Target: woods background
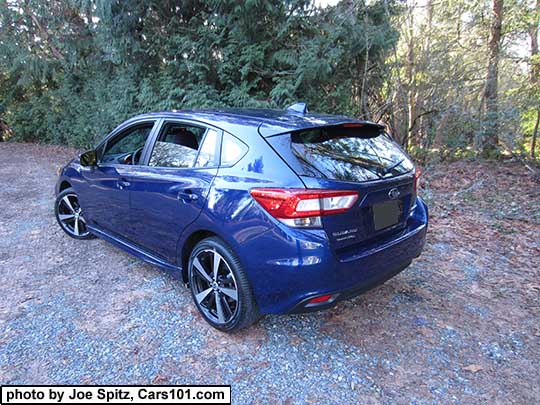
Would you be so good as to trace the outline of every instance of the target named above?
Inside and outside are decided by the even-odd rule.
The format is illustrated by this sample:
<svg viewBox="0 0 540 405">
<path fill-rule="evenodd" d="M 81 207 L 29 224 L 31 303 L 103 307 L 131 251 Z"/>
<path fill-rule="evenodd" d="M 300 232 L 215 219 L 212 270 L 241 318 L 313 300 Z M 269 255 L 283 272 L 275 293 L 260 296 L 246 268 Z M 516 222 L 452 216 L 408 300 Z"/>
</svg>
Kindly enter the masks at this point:
<svg viewBox="0 0 540 405">
<path fill-rule="evenodd" d="M 259 107 L 282 108 L 298 100 L 307 101 L 310 111 L 346 114 L 384 123 L 399 142 L 420 160 L 471 157 L 539 157 L 537 142 L 540 116 L 540 63 L 539 48 L 540 0 L 487 0 L 343 1 L 333 4 L 300 0 L 282 1 L 260 0 L 238 1 L 210 0 L 202 1 L 0 0 L 0 133 L 4 140 L 56 143 L 79 147 L 89 147 L 124 119 L 138 113 L 159 110 L 212 107 Z"/>
</svg>

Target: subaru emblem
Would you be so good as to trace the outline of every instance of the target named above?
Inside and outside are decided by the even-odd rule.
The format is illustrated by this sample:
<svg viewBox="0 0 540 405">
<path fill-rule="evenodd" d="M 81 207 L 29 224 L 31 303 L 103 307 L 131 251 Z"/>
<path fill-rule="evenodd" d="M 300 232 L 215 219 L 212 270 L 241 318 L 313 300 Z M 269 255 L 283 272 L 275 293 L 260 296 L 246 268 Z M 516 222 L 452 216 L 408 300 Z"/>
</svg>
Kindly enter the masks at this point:
<svg viewBox="0 0 540 405">
<path fill-rule="evenodd" d="M 396 188 L 392 188 L 388 193 L 388 197 L 391 199 L 397 199 L 400 195 L 400 191 Z"/>
</svg>

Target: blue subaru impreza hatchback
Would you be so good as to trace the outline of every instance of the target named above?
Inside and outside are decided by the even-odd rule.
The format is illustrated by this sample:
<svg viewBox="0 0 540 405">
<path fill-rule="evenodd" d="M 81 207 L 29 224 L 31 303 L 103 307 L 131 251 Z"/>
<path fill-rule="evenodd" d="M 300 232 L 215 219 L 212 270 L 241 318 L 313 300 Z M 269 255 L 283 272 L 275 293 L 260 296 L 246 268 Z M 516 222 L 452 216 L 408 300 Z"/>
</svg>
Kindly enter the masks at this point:
<svg viewBox="0 0 540 405">
<path fill-rule="evenodd" d="M 70 236 L 77 239 L 102 238 L 146 261 L 173 271 L 190 287 L 194 302 L 206 321 L 222 331 L 234 331 L 252 324 L 263 314 L 295 313 L 323 309 L 373 288 L 405 269 L 423 251 L 429 211 L 417 192 L 419 173 L 409 158 L 378 124 L 346 117 L 306 113 L 305 104 L 297 104 L 285 110 L 213 110 L 164 112 L 141 115 L 122 123 L 92 150 L 71 161 L 61 172 L 56 189 L 55 213 L 60 226 Z"/>
</svg>

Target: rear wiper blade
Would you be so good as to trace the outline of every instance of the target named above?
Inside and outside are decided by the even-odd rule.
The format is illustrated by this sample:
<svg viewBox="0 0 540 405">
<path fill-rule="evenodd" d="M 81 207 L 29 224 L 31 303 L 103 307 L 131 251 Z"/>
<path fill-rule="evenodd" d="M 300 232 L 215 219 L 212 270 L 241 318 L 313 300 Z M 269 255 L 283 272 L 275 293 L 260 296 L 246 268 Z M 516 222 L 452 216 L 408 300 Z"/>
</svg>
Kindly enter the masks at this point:
<svg viewBox="0 0 540 405">
<path fill-rule="evenodd" d="M 401 159 L 400 161 L 393 165 L 389 167 L 382 171 L 382 174 L 383 176 L 387 174 L 392 170 L 400 165 L 406 159 Z"/>
</svg>

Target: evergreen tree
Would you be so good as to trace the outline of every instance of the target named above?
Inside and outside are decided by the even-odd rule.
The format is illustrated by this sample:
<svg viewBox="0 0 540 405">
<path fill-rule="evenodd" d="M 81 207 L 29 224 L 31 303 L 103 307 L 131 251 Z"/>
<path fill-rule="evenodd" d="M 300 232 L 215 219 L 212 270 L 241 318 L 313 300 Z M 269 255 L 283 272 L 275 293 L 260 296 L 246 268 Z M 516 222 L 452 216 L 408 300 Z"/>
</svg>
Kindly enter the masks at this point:
<svg viewBox="0 0 540 405">
<path fill-rule="evenodd" d="M 307 0 L 254 0 L 242 2 L 221 0 L 194 1 L 86 0 L 68 0 L 53 3 L 43 0 L 0 0 L 0 79 L 2 83 L 0 97 L 6 108 L 3 118 L 13 127 L 15 139 L 62 143 L 79 146 L 88 146 L 100 138 L 116 124 L 134 114 L 148 111 L 206 107 L 266 107 L 281 108 L 299 100 L 306 101 L 312 111 L 366 116 L 371 102 L 384 82 L 383 69 L 385 57 L 397 40 L 397 34 L 391 25 L 386 2 L 375 2 L 368 6 L 364 2 L 346 1 L 334 7 L 318 8 Z"/>
</svg>

